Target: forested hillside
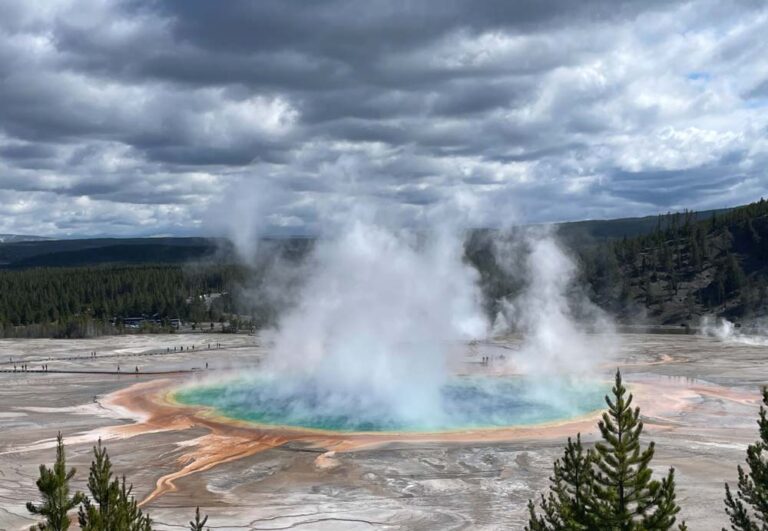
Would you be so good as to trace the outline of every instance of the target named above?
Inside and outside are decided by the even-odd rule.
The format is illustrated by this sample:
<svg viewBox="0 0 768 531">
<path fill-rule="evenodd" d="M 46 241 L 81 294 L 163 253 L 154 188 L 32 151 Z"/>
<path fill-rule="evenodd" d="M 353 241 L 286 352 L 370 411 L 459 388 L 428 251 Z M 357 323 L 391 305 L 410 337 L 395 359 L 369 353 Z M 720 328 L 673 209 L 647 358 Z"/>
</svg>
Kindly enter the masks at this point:
<svg viewBox="0 0 768 531">
<path fill-rule="evenodd" d="M 154 265 L 155 266 L 115 267 L 37 268 L 16 271 L 0 271 L 0 319 L 2 336 L 26 335 L 31 336 L 77 337 L 102 334 L 119 328 L 121 319 L 139 316 L 153 317 L 166 326 L 170 319 L 218 321 L 223 312 L 231 311 L 229 297 L 219 297 L 216 304 L 206 306 L 204 295 L 227 293 L 243 274 L 236 266 L 207 267 L 185 270 L 178 266 Z"/>
<path fill-rule="evenodd" d="M 277 312 L 276 301 L 285 302 L 264 285 L 266 269 L 282 262 L 301 262 L 312 247 L 313 240 L 304 238 L 264 241 L 255 265 L 236 265 L 232 249 L 225 243 L 193 238 L 45 241 L 0 244 L 0 256 L 7 266 L 0 269 L 0 336 L 76 337 L 121 332 L 121 319 L 144 316 L 163 324 L 177 318 L 189 323 L 243 319 L 257 327 L 274 322 Z M 700 315 L 715 314 L 737 319 L 763 316 L 768 313 L 768 202 L 762 201 L 732 209 L 701 213 L 685 212 L 645 218 L 565 224 L 558 227 L 559 237 L 579 264 L 581 287 L 586 286 L 589 298 L 624 322 L 695 325 Z M 493 246 L 499 235 L 496 231 L 480 230 L 472 232 L 466 244 L 466 257 L 479 270 L 489 315 L 494 315 L 502 298 L 515 296 L 526 282 L 497 263 Z M 513 236 L 524 234 L 527 228 L 515 229 L 509 240 L 525 240 Z"/>
<path fill-rule="evenodd" d="M 282 263 L 300 261 L 311 247 L 311 240 L 301 239 L 264 241 L 254 263 L 247 266 L 236 263 L 227 244 L 197 239 L 167 239 L 160 244 L 153 240 L 137 239 L 121 244 L 113 240 L 95 240 L 52 242 L 32 242 L 22 248 L 12 243 L 3 256 L 15 258 L 13 263 L 0 270 L 0 337 L 78 337 L 133 331 L 136 327 L 122 327 L 127 319 L 145 318 L 140 331 L 170 331 L 169 321 L 178 319 L 190 324 L 205 322 L 242 323 L 246 329 L 274 322 L 276 309 L 272 298 L 252 296 L 267 276 L 263 272 L 275 262 Z M 70 262 L 80 264 L 91 256 L 95 265 L 67 267 Z M 179 257 L 191 254 L 195 257 L 183 264 Z M 41 267 L 24 266 L 38 263 L 60 265 Z M 165 256 L 172 263 L 160 263 Z"/>
<path fill-rule="evenodd" d="M 591 297 L 601 306 L 626 321 L 642 319 L 661 324 L 684 323 L 697 320 L 698 316 L 709 314 L 724 316 L 732 319 L 760 317 L 768 314 L 768 202 L 762 199 L 757 202 L 699 221 L 694 213 L 688 212 L 659 216 L 656 227 L 650 234 L 576 249 L 582 266 L 583 277 L 591 288 Z"/>
<path fill-rule="evenodd" d="M 606 225 L 601 222 L 591 225 L 592 233 L 579 233 L 579 223 L 554 228 L 554 233 L 579 266 L 579 280 L 573 287 L 574 291 L 585 291 L 588 298 L 623 323 L 696 325 L 702 315 L 717 315 L 734 319 L 749 319 L 768 315 L 768 203 L 762 199 L 756 203 L 731 209 L 701 213 L 689 212 L 665 214 L 655 217 L 651 226 L 649 218 L 637 218 L 629 224 L 622 220 Z M 514 298 L 526 284 L 524 263 L 514 264 L 515 259 L 526 256 L 526 243 L 530 228 L 521 227 L 503 235 L 495 231 L 475 231 L 467 241 L 467 259 L 479 270 L 489 315 L 496 315 L 501 300 Z M 617 237 L 622 227 L 632 232 L 644 227 L 652 227 L 636 236 Z M 496 252 L 499 246 L 506 247 L 507 259 L 513 263 L 499 264 Z"/>
</svg>

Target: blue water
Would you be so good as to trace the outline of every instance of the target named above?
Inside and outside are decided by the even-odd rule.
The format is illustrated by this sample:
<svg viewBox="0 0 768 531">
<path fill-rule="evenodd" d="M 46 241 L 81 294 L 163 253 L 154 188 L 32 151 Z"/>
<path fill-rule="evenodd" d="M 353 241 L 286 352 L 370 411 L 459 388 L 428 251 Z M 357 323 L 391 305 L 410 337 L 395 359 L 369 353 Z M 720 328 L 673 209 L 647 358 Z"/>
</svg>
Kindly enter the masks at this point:
<svg viewBox="0 0 768 531">
<path fill-rule="evenodd" d="M 234 419 L 265 425 L 275 425 L 337 431 L 371 432 L 392 431 L 443 431 L 529 425 L 567 419 L 599 409 L 604 405 L 603 398 L 610 387 L 597 381 L 572 381 L 553 378 L 535 379 L 520 377 L 456 377 L 441 389 L 438 409 L 424 418 L 409 414 L 407 397 L 397 397 L 397 407 L 388 399 L 376 399 L 368 396 L 346 395 L 308 382 L 289 382 L 262 377 L 232 379 L 222 383 L 197 385 L 180 389 L 173 396 L 180 404 L 211 407 L 217 414 Z"/>
</svg>

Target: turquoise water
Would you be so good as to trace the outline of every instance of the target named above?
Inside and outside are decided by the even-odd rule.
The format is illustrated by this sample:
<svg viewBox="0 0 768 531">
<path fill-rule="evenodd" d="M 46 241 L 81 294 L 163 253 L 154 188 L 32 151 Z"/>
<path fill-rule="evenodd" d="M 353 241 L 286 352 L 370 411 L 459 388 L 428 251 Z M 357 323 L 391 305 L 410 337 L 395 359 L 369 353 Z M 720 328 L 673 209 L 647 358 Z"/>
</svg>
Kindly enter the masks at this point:
<svg viewBox="0 0 768 531">
<path fill-rule="evenodd" d="M 337 431 L 371 432 L 394 431 L 443 431 L 528 425 L 567 419 L 602 408 L 604 396 L 609 388 L 605 383 L 594 381 L 574 381 L 555 379 L 533 379 L 521 377 L 457 377 L 441 388 L 435 409 L 408 407 L 408 397 L 401 396 L 384 399 L 342 393 L 309 381 L 289 381 L 260 377 L 248 377 L 211 384 L 202 384 L 180 389 L 173 396 L 180 404 L 211 407 L 217 414 L 234 419 L 266 425 L 275 425 Z M 411 414 L 411 410 L 420 411 L 419 415 Z"/>
</svg>

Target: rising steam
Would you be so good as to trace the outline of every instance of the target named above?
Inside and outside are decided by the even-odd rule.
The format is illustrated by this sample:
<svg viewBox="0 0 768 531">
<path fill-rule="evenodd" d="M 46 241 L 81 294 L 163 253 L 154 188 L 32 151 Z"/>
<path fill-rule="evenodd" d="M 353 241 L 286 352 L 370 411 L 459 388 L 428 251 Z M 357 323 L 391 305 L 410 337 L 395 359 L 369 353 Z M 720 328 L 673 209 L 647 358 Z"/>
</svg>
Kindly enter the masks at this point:
<svg viewBox="0 0 768 531">
<path fill-rule="evenodd" d="M 606 353 L 614 348 L 615 338 L 613 325 L 607 315 L 590 302 L 576 284 L 577 265 L 547 228 L 533 228 L 516 232 L 495 242 L 499 264 L 511 275 L 521 280 L 524 287 L 519 295 L 504 300 L 494 326 L 494 333 L 518 332 L 524 338 L 520 354 L 515 361 L 523 372 L 530 374 L 590 374 Z"/>
<path fill-rule="evenodd" d="M 743 327 L 738 327 L 735 323 L 723 318 L 716 318 L 710 315 L 706 315 L 701 318 L 700 327 L 700 333 L 707 336 L 716 338 L 726 343 L 733 343 L 754 346 L 764 346 L 768 345 L 768 323 L 765 321 L 754 321 Z"/>
<path fill-rule="evenodd" d="M 301 286 L 289 290 L 284 279 L 298 279 L 298 275 L 273 272 L 276 291 L 286 290 L 296 295 L 287 305 L 270 337 L 275 347 L 258 371 L 259 382 L 267 378 L 276 395 L 268 397 L 271 402 L 280 403 L 295 417 L 306 417 L 308 406 L 326 415 L 337 410 L 362 417 L 393 419 L 393 424 L 443 425 L 447 415 L 444 390 L 454 368 L 448 367 L 453 354 L 463 355 L 466 341 L 487 338 L 491 329 L 480 290 L 478 272 L 464 259 L 464 235 L 458 230 L 429 230 L 416 232 L 374 221 L 375 216 L 344 216 L 335 211 L 332 221 L 300 268 Z M 518 370 L 538 375 L 587 374 L 607 345 L 590 332 L 597 327 L 609 330 L 608 321 L 575 287 L 576 266 L 548 230 L 528 230 L 509 233 L 498 239 L 493 247 L 499 266 L 523 280 L 524 290 L 516 297 L 508 297 L 494 325 L 494 332 L 514 330 L 524 336 L 523 348 L 512 360 Z M 243 257 L 254 256 L 255 242 L 243 242 L 242 234 L 234 241 Z M 588 325 L 578 324 L 576 315 L 587 318 Z"/>
<path fill-rule="evenodd" d="M 395 417 L 438 418 L 441 412 L 441 389 L 447 378 L 446 353 L 459 342 L 484 336 L 487 328 L 475 271 L 462 262 L 462 240 L 446 234 L 419 241 L 411 234 L 394 232 L 358 221 L 338 236 L 319 242 L 311 264 L 312 275 L 304 288 L 298 305 L 281 319 L 273 354 L 269 359 L 267 369 L 327 389 L 326 397 L 332 401 L 351 399 L 378 407 L 387 403 Z"/>
</svg>

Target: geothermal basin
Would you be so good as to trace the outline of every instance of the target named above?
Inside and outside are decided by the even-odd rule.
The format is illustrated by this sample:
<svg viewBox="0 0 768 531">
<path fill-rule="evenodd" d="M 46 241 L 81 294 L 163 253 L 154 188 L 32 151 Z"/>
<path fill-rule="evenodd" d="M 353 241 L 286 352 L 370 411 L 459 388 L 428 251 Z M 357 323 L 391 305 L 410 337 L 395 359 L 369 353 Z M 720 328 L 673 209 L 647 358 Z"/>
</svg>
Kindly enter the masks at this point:
<svg viewBox="0 0 768 531">
<path fill-rule="evenodd" d="M 52 463 L 55 432 L 63 431 L 69 464 L 76 467 L 75 488 L 84 489 L 93 445 L 100 436 L 109 451 L 117 473 L 126 475 L 140 501 L 161 530 L 184 527 L 199 504 L 213 528 L 332 530 L 393 529 L 521 529 L 526 523 L 525 503 L 547 487 L 554 459 L 560 457 L 566 438 L 580 432 L 587 443 L 597 438 L 596 424 L 613 371 L 619 366 L 643 414 L 647 442 L 656 441 L 654 468 L 659 474 L 674 465 L 682 514 L 691 529 L 716 530 L 728 525 L 722 507 L 724 481 L 734 482 L 747 445 L 757 438 L 756 423 L 760 386 L 768 381 L 767 346 L 702 336 L 622 334 L 620 350 L 602 361 L 597 379 L 554 382 L 521 377 L 496 358 L 484 366 L 479 358 L 494 346 L 511 357 L 520 343 L 515 337 L 477 346 L 468 345 L 438 395 L 401 396 L 401 401 L 358 403 L 348 400 L 344 386 L 313 388 L 300 380 L 269 380 L 266 366 L 272 350 L 268 342 L 256 335 L 179 334 L 172 336 L 129 336 L 83 340 L 0 340 L 0 359 L 25 360 L 32 367 L 46 360 L 51 373 L 0 373 L 0 521 L 0 529 L 27 529 L 34 522 L 23 505 L 37 496 L 34 483 L 39 463 Z M 445 414 L 425 423 L 422 412 L 437 403 Z M 117 362 L 132 373 L 116 374 Z"/>
</svg>

